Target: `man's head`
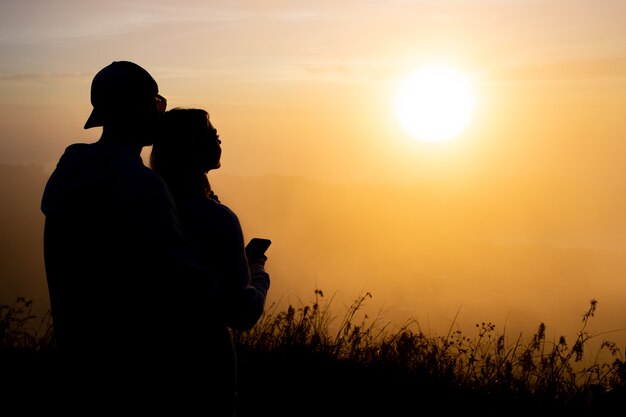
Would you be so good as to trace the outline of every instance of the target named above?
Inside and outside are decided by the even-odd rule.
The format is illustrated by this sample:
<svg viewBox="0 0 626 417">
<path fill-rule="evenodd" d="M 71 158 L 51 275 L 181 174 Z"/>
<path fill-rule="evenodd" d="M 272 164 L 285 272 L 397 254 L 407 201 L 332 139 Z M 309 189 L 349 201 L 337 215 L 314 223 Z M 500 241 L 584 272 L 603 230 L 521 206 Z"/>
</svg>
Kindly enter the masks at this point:
<svg viewBox="0 0 626 417">
<path fill-rule="evenodd" d="M 126 61 L 115 61 L 95 74 L 91 86 L 91 102 L 93 106 L 92 112 L 84 126 L 85 129 L 98 126 L 124 126 L 141 125 L 155 120 L 157 115 L 165 111 L 166 99 L 158 94 L 158 85 L 152 76 L 140 66 L 132 62 Z"/>
</svg>

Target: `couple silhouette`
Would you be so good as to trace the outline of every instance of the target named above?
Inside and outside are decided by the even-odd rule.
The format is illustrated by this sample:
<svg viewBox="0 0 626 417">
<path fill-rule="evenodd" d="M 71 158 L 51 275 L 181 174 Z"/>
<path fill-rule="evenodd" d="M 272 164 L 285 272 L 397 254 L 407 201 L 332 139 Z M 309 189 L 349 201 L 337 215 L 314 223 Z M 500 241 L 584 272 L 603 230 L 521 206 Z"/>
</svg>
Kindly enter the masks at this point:
<svg viewBox="0 0 626 417">
<path fill-rule="evenodd" d="M 237 410 L 237 357 L 230 330 L 250 330 L 262 316 L 271 279 L 265 269 L 266 255 L 246 255 L 244 235 L 238 216 L 219 200 L 211 188 L 207 173 L 220 167 L 221 140 L 204 109 L 178 108 L 166 111 L 167 101 L 159 92 L 157 82 L 144 68 L 130 61 L 116 61 L 100 70 L 91 81 L 91 102 L 94 108 L 83 128 L 103 127 L 100 139 L 93 143 L 75 143 L 66 148 L 44 189 L 41 208 L 45 216 L 44 239 L 44 259 L 55 335 L 59 359 L 50 377 L 53 393 L 51 405 L 65 414 L 86 415 L 103 412 L 163 413 L 234 416 Z M 143 147 L 152 145 L 149 168 L 140 156 Z"/>
</svg>

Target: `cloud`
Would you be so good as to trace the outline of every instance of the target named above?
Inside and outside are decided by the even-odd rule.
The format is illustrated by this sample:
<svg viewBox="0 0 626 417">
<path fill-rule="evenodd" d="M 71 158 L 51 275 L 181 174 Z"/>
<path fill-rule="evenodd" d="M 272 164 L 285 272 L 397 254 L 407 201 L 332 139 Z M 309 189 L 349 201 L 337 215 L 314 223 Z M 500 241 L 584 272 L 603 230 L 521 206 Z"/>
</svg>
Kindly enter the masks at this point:
<svg viewBox="0 0 626 417">
<path fill-rule="evenodd" d="M 81 72 L 51 73 L 31 73 L 25 72 L 23 73 L 16 72 L 12 73 L 0 73 L 0 82 L 4 81 L 9 82 L 46 82 L 50 80 L 79 80 L 90 79 L 93 77 L 93 73 Z"/>
<path fill-rule="evenodd" d="M 617 81 L 626 79 L 626 56 L 607 56 L 605 57 L 583 58 L 567 60 L 558 60 L 529 64 L 521 64 L 504 68 L 500 70 L 495 78 L 504 81 L 565 81 L 570 82 L 588 80 L 596 80 Z"/>
</svg>

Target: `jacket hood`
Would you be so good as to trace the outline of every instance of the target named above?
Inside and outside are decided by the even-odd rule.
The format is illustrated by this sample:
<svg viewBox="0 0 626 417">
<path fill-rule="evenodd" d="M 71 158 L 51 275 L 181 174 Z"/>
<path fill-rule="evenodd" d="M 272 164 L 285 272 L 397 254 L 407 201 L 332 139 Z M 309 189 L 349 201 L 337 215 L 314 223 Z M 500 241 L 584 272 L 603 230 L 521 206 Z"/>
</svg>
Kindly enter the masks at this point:
<svg viewBox="0 0 626 417">
<path fill-rule="evenodd" d="M 42 198 L 41 209 L 45 216 L 70 209 L 80 200 L 88 196 L 110 181 L 111 176 L 115 175 L 116 159 L 123 157 L 141 160 L 141 156 L 119 145 L 105 142 L 98 142 L 90 144 L 79 143 L 68 146 L 46 184 Z"/>
</svg>

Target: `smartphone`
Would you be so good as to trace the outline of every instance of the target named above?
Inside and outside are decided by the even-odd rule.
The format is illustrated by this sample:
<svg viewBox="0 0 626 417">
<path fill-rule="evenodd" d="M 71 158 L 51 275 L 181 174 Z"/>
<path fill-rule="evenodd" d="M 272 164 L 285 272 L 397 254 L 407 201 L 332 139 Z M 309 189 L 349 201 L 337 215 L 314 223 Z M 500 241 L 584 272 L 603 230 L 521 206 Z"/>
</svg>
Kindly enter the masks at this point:
<svg viewBox="0 0 626 417">
<path fill-rule="evenodd" d="M 264 255 L 267 250 L 271 244 L 271 240 L 264 238 L 258 238 L 254 237 L 256 238 L 252 238 L 246 246 L 245 248 L 247 259 L 257 259 Z"/>
</svg>

